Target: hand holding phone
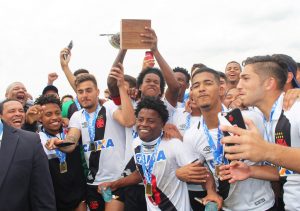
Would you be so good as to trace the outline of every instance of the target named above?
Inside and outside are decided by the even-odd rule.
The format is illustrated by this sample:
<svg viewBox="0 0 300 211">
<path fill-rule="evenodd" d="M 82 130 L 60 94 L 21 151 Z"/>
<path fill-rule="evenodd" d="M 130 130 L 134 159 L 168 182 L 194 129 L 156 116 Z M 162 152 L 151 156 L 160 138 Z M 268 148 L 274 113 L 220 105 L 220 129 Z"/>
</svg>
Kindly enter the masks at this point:
<svg viewBox="0 0 300 211">
<path fill-rule="evenodd" d="M 70 51 L 73 47 L 73 41 L 71 40 L 67 47 Z M 63 57 L 64 55 L 64 60 L 66 60 L 69 54 L 64 54 Z"/>
<path fill-rule="evenodd" d="M 220 112 L 218 115 L 219 120 L 221 125 L 234 126 L 241 128 L 246 129 L 246 125 L 245 125 L 243 117 L 240 109 L 236 108 L 228 112 Z M 235 135 L 227 132 L 223 132 L 224 136 Z"/>
</svg>

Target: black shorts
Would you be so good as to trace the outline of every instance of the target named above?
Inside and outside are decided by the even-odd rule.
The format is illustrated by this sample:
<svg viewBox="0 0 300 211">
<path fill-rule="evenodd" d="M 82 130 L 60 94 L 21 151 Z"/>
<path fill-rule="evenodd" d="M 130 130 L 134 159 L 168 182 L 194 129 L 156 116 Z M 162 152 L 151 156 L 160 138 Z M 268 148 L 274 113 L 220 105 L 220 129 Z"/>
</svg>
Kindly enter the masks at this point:
<svg viewBox="0 0 300 211">
<path fill-rule="evenodd" d="M 145 190 L 143 185 L 131 185 L 133 186 L 129 186 L 119 189 L 120 199 L 120 201 L 124 202 L 124 211 L 147 211 L 147 208 L 145 196 Z"/>
<path fill-rule="evenodd" d="M 87 185 L 87 192 L 86 201 L 88 206 L 91 211 L 104 211 L 105 209 L 105 202 L 103 199 L 102 195 L 99 193 L 98 192 L 98 186 L 94 185 Z M 116 199 L 120 201 L 121 197 L 120 190 L 116 190 L 111 193 L 119 198 Z"/>
</svg>

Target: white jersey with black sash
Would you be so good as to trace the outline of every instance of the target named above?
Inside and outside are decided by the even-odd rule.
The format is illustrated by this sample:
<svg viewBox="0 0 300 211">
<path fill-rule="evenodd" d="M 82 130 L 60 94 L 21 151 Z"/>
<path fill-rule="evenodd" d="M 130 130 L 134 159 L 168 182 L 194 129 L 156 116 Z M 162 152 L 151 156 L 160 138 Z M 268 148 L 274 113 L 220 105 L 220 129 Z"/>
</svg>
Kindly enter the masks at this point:
<svg viewBox="0 0 300 211">
<path fill-rule="evenodd" d="M 135 169 L 134 159 L 133 157 L 134 153 L 132 145 L 134 138 L 136 138 L 138 135 L 136 130 L 136 126 L 134 125 L 133 127 L 127 128 L 125 129 L 126 133 L 126 146 L 125 155 L 124 170 L 123 175 L 126 176 L 130 175 Z M 166 98 L 164 98 L 163 101 L 168 111 L 169 115 L 169 119 L 167 123 L 172 123 L 172 119 L 171 114 L 172 116 L 175 111 L 175 107 L 174 107 L 168 102 Z M 132 101 L 132 104 L 135 109 L 137 105 L 137 103 L 136 101 Z"/>
<path fill-rule="evenodd" d="M 284 94 L 280 94 L 282 95 L 274 102 L 270 115 L 270 121 L 264 121 L 266 130 L 265 139 L 269 140 L 271 143 L 275 143 L 283 146 L 290 147 L 300 147 L 300 102 L 296 101 L 289 111 L 284 111 L 282 110 Z M 300 210 L 300 203 L 299 199 L 300 193 L 300 174 L 284 168 L 278 166 L 278 169 L 283 187 L 283 197 L 285 205 L 285 210 Z"/>
<path fill-rule="evenodd" d="M 214 176 L 219 193 L 223 197 L 224 201 L 222 210 L 237 210 L 241 211 L 258 210 L 266 210 L 272 207 L 275 203 L 274 198 L 274 194 L 269 181 L 262 180 L 250 178 L 246 180 L 237 182 L 233 184 L 229 184 L 228 181 L 220 181 L 217 177 L 215 173 L 215 160 L 213 151 L 211 145 L 208 140 L 207 133 L 205 132 L 205 128 L 203 124 L 203 117 L 201 117 L 200 124 L 195 124 L 188 132 L 188 134 L 185 134 L 183 144 L 188 148 L 188 152 L 195 156 L 203 162 L 205 162 Z M 243 111 L 242 113 L 244 117 L 251 119 L 261 130 L 262 135 L 264 133 L 262 116 L 255 112 L 249 111 Z M 217 146 L 220 135 L 220 131 L 216 128 L 208 131 L 212 139 L 214 145 Z M 244 162 L 250 165 L 262 165 L 262 163 L 255 163 L 245 160 Z"/>
<path fill-rule="evenodd" d="M 89 114 L 83 109 L 80 110 L 74 113 L 70 121 L 69 126 L 71 128 L 76 128 L 81 130 L 82 141 L 85 159 L 89 169 L 89 173 L 87 179 L 87 183 L 91 185 L 97 185 L 103 182 L 117 180 L 121 175 L 124 167 L 125 145 L 125 128 L 120 125 L 113 117 L 113 113 L 119 108 L 111 101 L 108 101 L 101 106 L 97 108 L 96 120 L 91 123 L 90 121 L 94 120 L 95 112 Z M 93 125 L 94 129 L 94 136 L 91 136 L 92 127 L 89 125 Z"/>
<path fill-rule="evenodd" d="M 62 154 L 62 152 L 58 153 L 58 149 L 54 150 L 50 150 L 46 149 L 45 145 L 47 141 L 51 138 L 56 137 L 60 139 L 64 139 L 64 135 L 61 133 L 59 133 L 54 136 L 48 133 L 42 128 L 39 134 L 44 150 L 48 158 L 49 162 L 49 167 L 52 179 L 55 195 L 57 208 L 61 210 L 70 210 L 75 208 L 84 199 L 85 195 L 85 190 L 86 184 L 82 165 L 81 165 L 81 158 L 80 149 L 78 145 L 72 153 L 66 153 Z M 61 169 L 60 166 L 63 160 L 66 162 L 65 169 Z M 61 156 L 65 156 L 63 159 Z M 65 170 L 62 173 L 61 170 Z"/>
<path fill-rule="evenodd" d="M 176 176 L 176 169 L 190 163 L 194 160 L 185 150 L 181 141 L 177 139 L 165 140 L 159 138 L 153 141 L 148 143 L 141 141 L 139 137 L 134 139 L 133 144 L 135 154 L 134 158 L 136 163 L 136 166 L 142 177 L 145 185 L 150 184 L 151 190 L 151 195 L 146 195 L 147 207 L 148 211 L 171 211 L 182 210 L 187 211 L 191 210 L 190 205 L 187 187 L 186 183 L 179 180 Z M 147 194 L 147 188 L 145 193 Z"/>
</svg>

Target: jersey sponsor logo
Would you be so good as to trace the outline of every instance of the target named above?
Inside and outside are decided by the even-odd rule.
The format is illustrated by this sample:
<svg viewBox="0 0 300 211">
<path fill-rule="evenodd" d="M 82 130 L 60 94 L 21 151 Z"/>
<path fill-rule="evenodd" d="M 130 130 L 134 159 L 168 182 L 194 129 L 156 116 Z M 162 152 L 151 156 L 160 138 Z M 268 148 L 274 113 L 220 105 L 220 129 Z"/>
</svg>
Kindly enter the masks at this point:
<svg viewBox="0 0 300 211">
<path fill-rule="evenodd" d="M 166 158 L 165 154 L 163 150 L 160 150 L 158 153 L 156 160 L 156 162 L 165 161 L 166 159 Z M 136 160 L 138 164 L 142 165 L 142 155 L 141 153 L 137 153 L 136 156 Z M 151 155 L 144 155 L 146 159 L 145 158 L 146 162 L 146 166 L 148 166 L 151 158 Z"/>
<path fill-rule="evenodd" d="M 114 146 L 114 144 L 112 139 L 106 139 L 108 140 L 103 139 L 102 140 L 98 140 L 94 142 L 95 144 L 96 151 L 98 151 L 109 148 L 113 148 Z M 93 151 L 90 147 L 90 144 L 83 144 L 83 148 L 84 152 Z"/>
</svg>

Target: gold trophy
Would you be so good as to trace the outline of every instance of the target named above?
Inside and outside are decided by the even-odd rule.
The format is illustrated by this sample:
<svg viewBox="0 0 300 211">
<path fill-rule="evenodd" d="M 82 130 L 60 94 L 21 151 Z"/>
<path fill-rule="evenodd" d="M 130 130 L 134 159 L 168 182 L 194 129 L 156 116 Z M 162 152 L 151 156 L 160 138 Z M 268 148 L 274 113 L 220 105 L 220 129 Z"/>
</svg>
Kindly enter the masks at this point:
<svg viewBox="0 0 300 211">
<path fill-rule="evenodd" d="M 109 38 L 109 42 L 114 48 L 119 49 L 120 49 L 120 33 L 117 33 L 113 34 L 100 34 L 100 36 L 108 36 Z"/>
</svg>

